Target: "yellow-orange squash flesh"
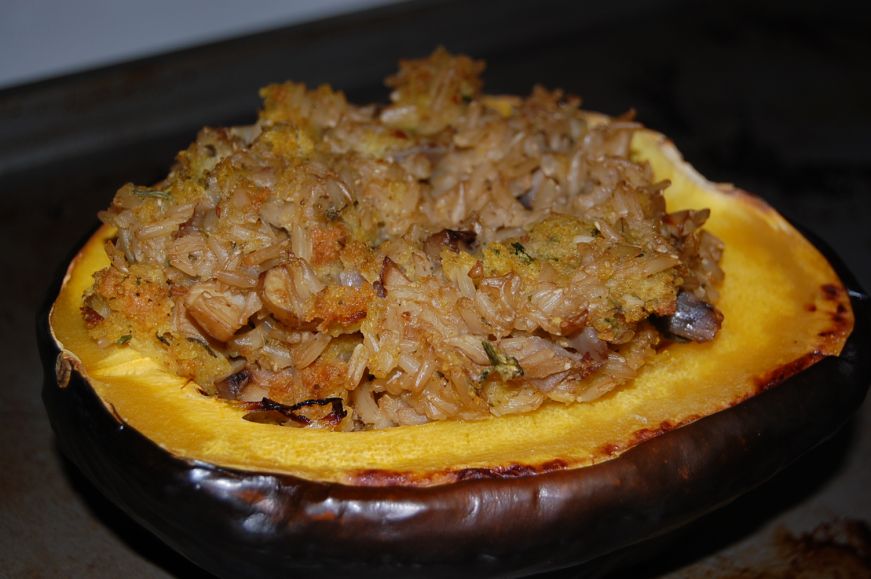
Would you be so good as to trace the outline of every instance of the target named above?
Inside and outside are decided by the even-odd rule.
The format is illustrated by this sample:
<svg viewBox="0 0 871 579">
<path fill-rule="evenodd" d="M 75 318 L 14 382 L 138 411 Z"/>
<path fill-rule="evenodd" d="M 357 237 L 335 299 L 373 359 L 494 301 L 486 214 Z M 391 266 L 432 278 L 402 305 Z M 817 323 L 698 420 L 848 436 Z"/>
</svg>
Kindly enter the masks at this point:
<svg viewBox="0 0 871 579">
<path fill-rule="evenodd" d="M 710 207 L 711 215 L 707 228 L 726 244 L 722 265 L 726 275 L 718 305 L 726 317 L 721 332 L 712 343 L 671 344 L 646 366 L 634 382 L 592 403 L 546 406 L 532 413 L 471 422 L 451 421 L 373 431 L 341 433 L 258 424 L 242 420 L 243 411 L 215 398 L 203 396 L 195 385 L 166 371 L 128 346 L 98 347 L 88 336 L 80 312 L 83 291 L 92 283 L 92 273 L 108 265 L 102 242 L 114 232 L 105 226 L 96 232 L 71 265 L 50 317 L 51 330 L 63 354 L 88 380 L 108 409 L 117 417 L 175 456 L 248 471 L 288 474 L 311 480 L 366 485 L 394 484 L 429 485 L 451 482 L 479 469 L 489 472 L 532 472 L 585 466 L 607 460 L 649 437 L 732 406 L 814 363 L 825 355 L 838 355 L 854 323 L 847 293 L 829 264 L 806 239 L 764 202 L 737 189 L 707 182 L 682 160 L 674 146 L 658 133 L 643 131 L 634 135 L 633 155 L 650 163 L 657 178 L 673 182 L 666 193 L 669 210 Z"/>
</svg>

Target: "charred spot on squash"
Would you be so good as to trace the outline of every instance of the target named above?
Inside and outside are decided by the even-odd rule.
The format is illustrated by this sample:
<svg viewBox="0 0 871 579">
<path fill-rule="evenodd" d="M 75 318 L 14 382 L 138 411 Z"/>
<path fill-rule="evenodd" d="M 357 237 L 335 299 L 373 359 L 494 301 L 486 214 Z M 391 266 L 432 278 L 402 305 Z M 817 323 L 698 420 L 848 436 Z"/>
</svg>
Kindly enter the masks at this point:
<svg viewBox="0 0 871 579">
<path fill-rule="evenodd" d="M 794 375 L 809 367 L 824 357 L 823 353 L 812 351 L 793 361 L 775 368 L 761 375 L 754 378 L 757 393 L 764 391 L 777 385 Z"/>
<path fill-rule="evenodd" d="M 679 421 L 666 420 L 661 422 L 657 427 L 651 428 L 647 427 L 635 430 L 626 440 L 620 442 L 610 443 L 601 446 L 597 451 L 597 455 L 603 457 L 614 457 L 637 445 L 700 419 L 702 417 L 698 415 L 690 415 Z"/>
<path fill-rule="evenodd" d="M 355 485 L 373 487 L 400 486 L 425 486 L 435 484 L 447 484 L 468 481 L 517 479 L 566 469 L 571 466 L 569 462 L 561 459 L 552 459 L 537 465 L 531 464 L 512 463 L 489 467 L 471 467 L 454 470 L 450 469 L 426 473 L 394 471 L 379 469 L 363 469 L 353 473 L 352 478 Z"/>
<path fill-rule="evenodd" d="M 844 294 L 843 288 L 835 284 L 831 283 L 826 283 L 821 286 L 821 289 L 826 300 L 836 301 L 840 299 Z"/>
<path fill-rule="evenodd" d="M 817 336 L 821 338 L 819 349 L 823 352 L 829 352 L 843 342 L 852 330 L 854 321 L 852 310 L 849 305 L 849 296 L 843 286 L 831 282 L 820 286 L 823 301 L 821 305 L 828 313 L 829 325 L 817 332 Z"/>
<path fill-rule="evenodd" d="M 398 472 L 379 469 L 363 469 L 352 473 L 350 478 L 354 485 L 371 487 L 408 486 L 417 486 L 424 483 L 432 478 L 432 474 L 426 475 L 415 473 Z"/>
<path fill-rule="evenodd" d="M 554 459 L 538 465 L 512 464 L 503 466 L 487 468 L 467 468 L 456 471 L 455 475 L 457 481 L 492 479 L 503 479 L 525 477 L 553 471 L 562 470 L 569 466 L 566 461 L 559 459 Z"/>
<path fill-rule="evenodd" d="M 844 303 L 840 302 L 836 306 L 836 311 L 831 314 L 832 323 L 836 324 L 838 330 L 844 330 L 844 326 L 851 325 L 852 320 L 850 318 L 848 314 L 848 310 Z"/>
</svg>

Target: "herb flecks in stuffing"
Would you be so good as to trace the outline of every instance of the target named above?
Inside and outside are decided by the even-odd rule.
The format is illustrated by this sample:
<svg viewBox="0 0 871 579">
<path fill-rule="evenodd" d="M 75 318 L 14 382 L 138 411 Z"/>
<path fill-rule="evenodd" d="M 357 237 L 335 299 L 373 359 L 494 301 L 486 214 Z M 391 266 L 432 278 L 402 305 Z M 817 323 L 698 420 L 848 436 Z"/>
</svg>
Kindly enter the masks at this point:
<svg viewBox="0 0 871 579">
<path fill-rule="evenodd" d="M 520 364 L 516 358 L 498 351 L 494 345 L 487 341 L 483 341 L 482 345 L 492 367 L 492 370 L 499 374 L 503 380 L 509 380 L 523 376 L 524 372 Z"/>
</svg>

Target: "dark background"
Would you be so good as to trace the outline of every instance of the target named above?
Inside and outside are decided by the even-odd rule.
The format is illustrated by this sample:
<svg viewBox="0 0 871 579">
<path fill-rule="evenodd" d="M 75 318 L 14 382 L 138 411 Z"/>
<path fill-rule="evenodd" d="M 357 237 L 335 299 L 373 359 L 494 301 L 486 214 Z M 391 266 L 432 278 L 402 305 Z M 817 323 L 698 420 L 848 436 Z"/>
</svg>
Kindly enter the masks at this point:
<svg viewBox="0 0 871 579">
<path fill-rule="evenodd" d="M 314 84 L 329 82 L 358 102 L 387 99 L 381 79 L 394 70 L 399 57 L 424 56 L 438 44 L 487 60 L 486 90 L 527 94 L 535 82 L 580 95 L 586 108 L 617 115 L 633 107 L 642 122 L 671 136 L 689 161 L 711 180 L 730 182 L 754 192 L 828 242 L 867 288 L 871 287 L 871 65 L 871 18 L 849 2 L 720 2 L 614 0 L 598 2 L 532 2 L 412 2 L 283 29 L 103 69 L 0 91 L 0 235 L 7 250 L 0 255 L 7 282 L 1 285 L 2 358 L 8 379 L 0 390 L 0 574 L 14 576 L 152 576 L 190 574 L 190 567 L 104 502 L 58 454 L 38 396 L 43 377 L 33 338 L 34 316 L 63 260 L 96 222 L 95 215 L 124 181 L 149 183 L 164 176 L 176 151 L 191 142 L 200 126 L 252 122 L 259 103 L 257 88 L 269 82 L 291 79 Z M 742 558 L 741 545 L 764 538 L 776 524 L 803 530 L 840 517 L 871 522 L 871 467 L 863 463 L 871 445 L 868 406 L 840 435 L 755 493 L 708 519 L 676 549 L 668 547 L 646 574 L 691 574 L 720 557 Z"/>
</svg>

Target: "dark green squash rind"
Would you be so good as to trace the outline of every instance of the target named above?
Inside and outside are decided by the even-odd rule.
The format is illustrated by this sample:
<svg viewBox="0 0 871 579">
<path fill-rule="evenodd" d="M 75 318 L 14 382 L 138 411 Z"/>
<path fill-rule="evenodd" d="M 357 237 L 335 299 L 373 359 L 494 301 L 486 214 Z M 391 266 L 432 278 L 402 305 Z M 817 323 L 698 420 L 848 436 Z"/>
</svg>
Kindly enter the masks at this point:
<svg viewBox="0 0 871 579">
<path fill-rule="evenodd" d="M 38 334 L 46 375 L 42 396 L 61 449 L 104 494 L 173 548 L 213 574 L 230 577 L 292 575 L 312 571 L 333 576 L 519 576 L 593 561 L 598 557 L 674 529 L 730 501 L 768 479 L 804 453 L 834 433 L 862 402 L 871 379 L 871 362 L 860 354 L 871 346 L 871 304 L 844 266 L 823 248 L 849 290 L 857 322 L 841 356 L 827 358 L 737 406 L 646 441 L 617 458 L 595 466 L 515 478 L 471 480 L 435 487 L 355 487 L 307 481 L 285 475 L 253 474 L 175 458 L 112 415 L 77 371 L 73 371 L 67 388 L 58 387 L 54 368 L 59 351 L 49 332 L 47 310 L 40 316 Z"/>
</svg>

